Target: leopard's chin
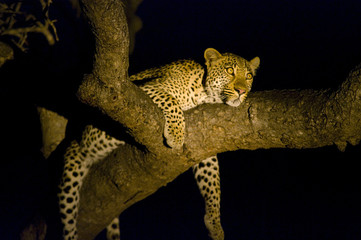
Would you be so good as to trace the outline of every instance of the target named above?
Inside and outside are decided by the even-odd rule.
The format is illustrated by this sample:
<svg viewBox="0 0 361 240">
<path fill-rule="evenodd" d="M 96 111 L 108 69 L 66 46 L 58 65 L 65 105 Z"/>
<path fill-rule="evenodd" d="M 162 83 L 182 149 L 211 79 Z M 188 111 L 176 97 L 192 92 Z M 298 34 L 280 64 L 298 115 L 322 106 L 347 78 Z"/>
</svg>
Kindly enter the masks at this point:
<svg viewBox="0 0 361 240">
<path fill-rule="evenodd" d="M 233 107 L 238 107 L 241 103 L 240 98 L 237 98 L 232 100 L 228 100 L 227 99 L 226 104 Z"/>
<path fill-rule="evenodd" d="M 248 93 L 248 92 L 243 90 L 241 91 L 235 91 L 235 94 L 228 98 L 225 102 L 226 104 L 230 106 L 235 107 L 239 106 L 247 97 Z"/>
</svg>

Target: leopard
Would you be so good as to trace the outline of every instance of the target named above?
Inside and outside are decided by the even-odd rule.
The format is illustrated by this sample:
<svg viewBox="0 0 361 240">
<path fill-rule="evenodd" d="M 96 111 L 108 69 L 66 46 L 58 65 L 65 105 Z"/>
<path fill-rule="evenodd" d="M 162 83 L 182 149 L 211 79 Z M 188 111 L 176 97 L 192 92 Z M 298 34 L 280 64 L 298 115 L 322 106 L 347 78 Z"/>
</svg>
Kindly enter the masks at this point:
<svg viewBox="0 0 361 240">
<path fill-rule="evenodd" d="M 207 48 L 204 52 L 206 68 L 193 60 L 179 60 L 161 67 L 151 68 L 130 76 L 129 79 L 134 82 L 147 80 L 139 86 L 153 101 L 162 111 L 165 121 L 163 133 L 167 147 L 174 149 L 181 149 L 184 144 L 185 130 L 184 112 L 205 103 L 214 104 L 218 103 L 236 107 L 243 103 L 251 90 L 253 79 L 260 64 L 260 58 L 256 57 L 249 61 L 232 53 L 221 53 L 213 48 Z M 63 239 L 78 239 L 78 235 L 76 223 L 79 209 L 80 191 L 84 179 L 93 164 L 103 159 L 126 142 L 111 136 L 104 131 L 92 125 L 87 125 L 84 130 L 80 142 L 73 140 L 66 150 L 64 156 L 64 168 L 59 186 L 58 203 L 61 218 Z M 205 204 L 204 222 L 210 238 L 214 240 L 224 240 L 224 234 L 220 217 L 220 199 L 221 195 L 219 165 L 217 155 L 206 158 L 192 167 L 194 177 Z M 115 218 L 107 227 L 107 239 L 120 240 L 119 219 Z"/>
</svg>

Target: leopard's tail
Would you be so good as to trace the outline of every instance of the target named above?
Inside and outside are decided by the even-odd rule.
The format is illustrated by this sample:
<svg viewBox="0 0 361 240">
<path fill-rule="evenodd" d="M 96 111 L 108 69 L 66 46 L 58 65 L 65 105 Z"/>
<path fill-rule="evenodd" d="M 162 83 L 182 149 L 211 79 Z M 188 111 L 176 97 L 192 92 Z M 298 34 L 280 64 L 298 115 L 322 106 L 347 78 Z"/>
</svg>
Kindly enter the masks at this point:
<svg viewBox="0 0 361 240">
<path fill-rule="evenodd" d="M 179 60 L 169 64 L 158 67 L 145 70 L 136 74 L 130 76 L 130 80 L 133 81 L 160 78 L 172 76 L 176 76 L 184 72 L 184 69 L 182 69 L 182 66 L 187 65 L 193 66 L 198 65 L 197 63 L 192 60 Z"/>
<path fill-rule="evenodd" d="M 162 67 L 160 68 L 153 68 L 142 71 L 136 74 L 132 75 L 129 77 L 130 81 L 144 80 L 148 79 L 152 79 L 162 77 Z"/>
</svg>

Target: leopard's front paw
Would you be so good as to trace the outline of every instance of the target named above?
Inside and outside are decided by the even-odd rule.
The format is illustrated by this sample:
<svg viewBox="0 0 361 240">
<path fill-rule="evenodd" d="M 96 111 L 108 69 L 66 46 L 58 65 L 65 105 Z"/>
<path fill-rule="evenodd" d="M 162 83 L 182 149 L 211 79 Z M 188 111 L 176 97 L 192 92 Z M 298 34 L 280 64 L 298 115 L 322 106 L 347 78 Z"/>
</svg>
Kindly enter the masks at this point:
<svg viewBox="0 0 361 240">
<path fill-rule="evenodd" d="M 175 124 L 170 124 L 166 123 L 164 131 L 164 136 L 166 140 L 167 145 L 172 148 L 175 149 L 181 149 L 184 143 L 184 126 L 179 126 Z"/>
</svg>

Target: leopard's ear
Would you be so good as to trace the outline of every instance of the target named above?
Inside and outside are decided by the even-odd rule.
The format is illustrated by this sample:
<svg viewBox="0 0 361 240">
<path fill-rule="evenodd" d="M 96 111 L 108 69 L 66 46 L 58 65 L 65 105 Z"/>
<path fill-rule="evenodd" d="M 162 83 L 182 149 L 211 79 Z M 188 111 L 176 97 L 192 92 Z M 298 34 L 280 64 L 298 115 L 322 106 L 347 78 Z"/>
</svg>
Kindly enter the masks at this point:
<svg viewBox="0 0 361 240">
<path fill-rule="evenodd" d="M 257 57 L 253 58 L 253 59 L 249 61 L 253 69 L 254 72 L 257 68 L 258 70 L 258 68 L 260 64 L 260 58 L 258 57 Z"/>
<path fill-rule="evenodd" d="M 222 57 L 222 54 L 217 51 L 218 50 L 211 48 L 209 48 L 205 50 L 204 55 L 206 61 L 206 65 L 207 64 L 213 61 L 217 60 Z"/>
</svg>

